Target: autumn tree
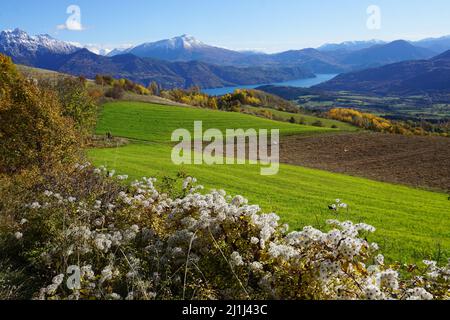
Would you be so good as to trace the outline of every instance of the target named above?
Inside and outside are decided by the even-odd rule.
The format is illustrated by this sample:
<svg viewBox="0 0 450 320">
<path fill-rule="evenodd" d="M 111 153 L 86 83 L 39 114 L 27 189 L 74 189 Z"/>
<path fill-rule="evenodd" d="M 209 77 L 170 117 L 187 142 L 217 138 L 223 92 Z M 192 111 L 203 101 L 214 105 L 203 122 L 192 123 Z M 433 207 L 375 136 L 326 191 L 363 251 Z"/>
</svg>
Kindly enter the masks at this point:
<svg viewBox="0 0 450 320">
<path fill-rule="evenodd" d="M 0 172 L 9 174 L 34 167 L 46 167 L 70 161 L 77 150 L 78 139 L 76 132 L 73 128 L 73 120 L 62 115 L 62 108 L 57 95 L 46 88 L 40 88 L 32 81 L 24 79 L 16 70 L 10 58 L 0 54 Z"/>
<path fill-rule="evenodd" d="M 100 75 L 96 75 L 95 79 L 95 83 L 98 85 L 104 86 L 105 82 L 103 78 L 104 77 Z"/>
<path fill-rule="evenodd" d="M 124 95 L 124 90 L 119 84 L 115 84 L 114 86 L 105 92 L 105 96 L 110 98 L 117 99 L 121 99 Z"/>
<path fill-rule="evenodd" d="M 156 95 L 156 96 L 160 95 L 161 88 L 160 87 L 155 81 L 153 81 L 149 84 L 148 89 L 149 90 L 151 95 Z"/>
</svg>

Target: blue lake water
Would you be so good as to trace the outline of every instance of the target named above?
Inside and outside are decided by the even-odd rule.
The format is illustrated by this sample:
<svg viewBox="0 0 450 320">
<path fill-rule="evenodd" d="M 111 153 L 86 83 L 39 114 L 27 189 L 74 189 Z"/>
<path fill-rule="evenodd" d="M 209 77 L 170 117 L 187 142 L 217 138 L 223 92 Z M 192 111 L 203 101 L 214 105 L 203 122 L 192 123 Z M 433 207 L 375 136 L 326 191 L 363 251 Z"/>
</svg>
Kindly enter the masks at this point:
<svg viewBox="0 0 450 320">
<path fill-rule="evenodd" d="M 284 82 L 264 84 L 228 87 L 209 89 L 203 89 L 202 91 L 207 94 L 215 96 L 222 95 L 233 92 L 237 89 L 253 89 L 265 85 L 289 86 L 293 87 L 308 88 L 314 86 L 332 79 L 338 75 L 336 74 L 317 74 L 315 78 L 301 79 L 288 81 Z"/>
</svg>

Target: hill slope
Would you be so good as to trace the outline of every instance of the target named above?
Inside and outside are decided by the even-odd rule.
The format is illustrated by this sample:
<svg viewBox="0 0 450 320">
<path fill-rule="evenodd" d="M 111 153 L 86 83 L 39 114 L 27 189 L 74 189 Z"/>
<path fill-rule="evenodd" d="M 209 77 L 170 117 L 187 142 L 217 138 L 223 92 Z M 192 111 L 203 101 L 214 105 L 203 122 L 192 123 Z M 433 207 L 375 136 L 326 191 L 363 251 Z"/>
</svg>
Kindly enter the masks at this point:
<svg viewBox="0 0 450 320">
<path fill-rule="evenodd" d="M 350 53 L 341 58 L 341 63 L 359 69 L 363 69 L 371 67 L 375 67 L 407 60 L 418 60 L 430 58 L 436 54 L 428 49 L 416 47 L 405 41 L 400 40 L 385 44 L 377 45 L 364 49 Z"/>
<path fill-rule="evenodd" d="M 286 128 L 284 123 L 270 122 L 259 122 L 257 118 L 237 114 L 187 108 L 165 107 L 143 104 L 121 102 L 105 105 L 99 122 L 98 133 L 102 134 L 108 131 L 118 136 L 125 136 L 141 140 L 125 147 L 110 149 L 99 149 L 90 151 L 90 156 L 96 165 L 106 165 L 122 174 L 128 174 L 133 178 L 153 176 L 160 178 L 167 176 L 175 177 L 179 170 L 196 177 L 208 188 L 224 189 L 233 194 L 242 194 L 248 197 L 251 202 L 260 204 L 265 210 L 279 213 L 284 221 L 290 224 L 292 228 L 297 229 L 305 225 L 321 226 L 326 219 L 337 217 L 328 208 L 328 204 L 339 198 L 347 202 L 350 206 L 349 212 L 341 212 L 337 218 L 343 220 L 363 221 L 373 225 L 379 230 L 369 240 L 378 241 L 388 258 L 410 262 L 433 257 L 440 248 L 445 256 L 450 252 L 448 233 L 450 220 L 447 196 L 443 194 L 430 192 L 310 169 L 282 164 L 278 175 L 269 177 L 259 176 L 259 166 L 246 165 L 186 166 L 180 167 L 173 165 L 170 158 L 172 145 L 168 139 L 171 131 L 180 128 L 191 128 L 193 119 L 197 119 L 199 115 L 188 117 L 190 112 L 202 112 L 204 121 L 204 128 L 235 128 L 252 126 L 256 128 L 270 124 Z"/>
<path fill-rule="evenodd" d="M 336 131 L 329 128 L 321 128 L 284 123 L 242 114 L 230 112 L 215 111 L 191 107 L 172 107 L 153 105 L 144 103 L 130 102 L 119 102 L 105 105 L 101 115 L 101 120 L 98 125 L 97 130 L 98 134 L 105 134 L 108 132 L 112 132 L 116 135 L 127 138 L 156 142 L 169 142 L 173 131 L 179 128 L 184 128 L 193 132 L 194 121 L 202 121 L 207 124 L 211 123 L 215 125 L 215 128 L 224 131 L 228 128 L 244 129 L 246 130 L 251 128 L 280 129 L 280 135 L 320 133 Z"/>
<path fill-rule="evenodd" d="M 123 77 L 138 82 L 146 84 L 155 81 L 167 88 L 179 87 L 184 88 L 195 86 L 207 88 L 242 85 L 248 85 L 258 83 L 281 81 L 285 81 L 289 79 L 295 79 L 313 77 L 312 73 L 307 72 L 300 68 L 262 68 L 254 67 L 242 68 L 211 65 L 201 62 L 196 61 L 182 62 L 170 62 L 151 59 L 147 58 L 143 59 L 130 54 L 120 55 L 112 57 L 105 57 L 96 55 L 85 49 L 73 54 L 58 67 L 58 71 L 79 75 L 84 75 L 88 77 L 93 77 L 97 74 L 109 74 L 115 77 Z"/>
<path fill-rule="evenodd" d="M 382 67 L 369 69 L 357 72 L 343 74 L 325 83 L 316 86 L 313 88 L 333 91 L 352 91 L 366 93 L 391 94 L 411 94 L 434 93 L 450 93 L 450 51 L 438 56 L 428 60 L 410 61 L 387 65 Z"/>
</svg>

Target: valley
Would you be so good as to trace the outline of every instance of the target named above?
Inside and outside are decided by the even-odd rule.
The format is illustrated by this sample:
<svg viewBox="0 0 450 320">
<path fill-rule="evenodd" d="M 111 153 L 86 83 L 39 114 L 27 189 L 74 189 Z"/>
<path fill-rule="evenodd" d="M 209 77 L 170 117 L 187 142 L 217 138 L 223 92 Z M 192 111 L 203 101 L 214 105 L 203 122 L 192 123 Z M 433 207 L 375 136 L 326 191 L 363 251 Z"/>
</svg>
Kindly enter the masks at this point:
<svg viewBox="0 0 450 320">
<path fill-rule="evenodd" d="M 227 94 L 233 92 L 238 89 L 255 89 L 259 87 L 268 85 L 277 86 L 285 86 L 303 88 L 308 88 L 330 80 L 338 74 L 316 74 L 314 77 L 302 79 L 298 79 L 270 84 L 256 84 L 244 86 L 240 86 L 217 88 L 211 88 L 203 89 L 202 92 L 214 96 L 218 96 Z"/>
<path fill-rule="evenodd" d="M 318 88 L 301 88 L 282 86 L 262 86 L 255 89 L 279 96 L 285 99 L 293 101 L 306 110 L 321 112 L 325 112 L 333 107 L 340 108 L 352 108 L 382 116 L 389 119 L 408 120 L 418 121 L 422 120 L 436 123 L 450 119 L 450 95 L 445 93 L 427 93 L 412 95 L 383 95 L 371 93 L 362 93 L 351 91 L 329 91 Z"/>
<path fill-rule="evenodd" d="M 376 3 L 259 0 L 137 1 L 19 1 L 1 3 L 0 20 L 0 301 L 111 301 L 107 307 L 100 305 L 102 316 L 133 301 L 144 301 L 154 314 L 162 312 L 168 319 L 212 317 L 289 318 L 280 314 L 292 307 L 294 313 L 311 303 L 312 312 L 329 312 L 334 318 L 339 308 L 317 308 L 317 301 L 353 301 L 340 313 L 346 315 L 356 300 L 408 301 L 413 300 L 450 300 L 450 21 L 448 17 L 450 2 L 439 0 L 416 2 L 380 0 Z"/>
</svg>

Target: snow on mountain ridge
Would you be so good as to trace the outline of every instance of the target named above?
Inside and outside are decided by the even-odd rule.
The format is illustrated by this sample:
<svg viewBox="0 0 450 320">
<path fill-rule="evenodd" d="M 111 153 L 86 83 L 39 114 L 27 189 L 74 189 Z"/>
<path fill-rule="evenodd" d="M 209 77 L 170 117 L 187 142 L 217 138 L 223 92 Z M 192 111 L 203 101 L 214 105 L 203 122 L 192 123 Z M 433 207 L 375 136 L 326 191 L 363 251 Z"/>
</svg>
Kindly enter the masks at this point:
<svg viewBox="0 0 450 320">
<path fill-rule="evenodd" d="M 0 50 L 2 47 L 4 51 L 11 51 L 15 52 L 23 50 L 27 50 L 31 52 L 36 52 L 39 50 L 46 50 L 53 53 L 58 53 L 67 54 L 72 53 L 80 49 L 73 45 L 63 41 L 57 40 L 47 34 L 43 34 L 34 36 L 27 35 L 29 34 L 24 31 L 17 28 L 13 30 L 7 30 L 0 32 Z"/>
<path fill-rule="evenodd" d="M 132 48 L 129 51 L 137 47 L 146 48 L 173 50 L 174 49 L 184 49 L 203 48 L 209 46 L 192 36 L 185 34 L 181 36 L 169 39 L 157 41 L 158 42 L 145 43 L 136 47 Z"/>
<path fill-rule="evenodd" d="M 347 41 L 340 43 L 328 43 L 323 45 L 318 48 L 316 48 L 320 51 L 324 51 L 345 50 L 354 51 L 368 48 L 372 46 L 377 45 L 386 44 L 386 42 L 381 40 L 371 39 L 373 40 L 361 41 Z"/>
</svg>

